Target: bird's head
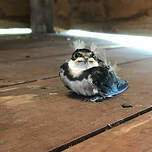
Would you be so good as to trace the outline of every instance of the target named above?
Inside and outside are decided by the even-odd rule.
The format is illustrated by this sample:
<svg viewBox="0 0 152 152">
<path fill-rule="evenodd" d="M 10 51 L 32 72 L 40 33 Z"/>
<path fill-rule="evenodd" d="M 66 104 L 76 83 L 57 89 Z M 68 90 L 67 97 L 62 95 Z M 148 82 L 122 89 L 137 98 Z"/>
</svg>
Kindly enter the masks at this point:
<svg viewBox="0 0 152 152">
<path fill-rule="evenodd" d="M 90 68 L 94 67 L 99 66 L 97 59 L 95 55 L 91 50 L 87 49 L 77 49 L 72 55 L 71 60 L 69 62 L 69 66 L 72 71 L 76 71 L 81 72 Z"/>
<path fill-rule="evenodd" d="M 89 65 L 94 64 L 98 61 L 96 61 L 96 56 L 95 55 L 91 50 L 87 49 L 77 49 L 72 55 L 71 59 L 74 63 L 80 65 L 78 64 L 85 65 Z"/>
</svg>

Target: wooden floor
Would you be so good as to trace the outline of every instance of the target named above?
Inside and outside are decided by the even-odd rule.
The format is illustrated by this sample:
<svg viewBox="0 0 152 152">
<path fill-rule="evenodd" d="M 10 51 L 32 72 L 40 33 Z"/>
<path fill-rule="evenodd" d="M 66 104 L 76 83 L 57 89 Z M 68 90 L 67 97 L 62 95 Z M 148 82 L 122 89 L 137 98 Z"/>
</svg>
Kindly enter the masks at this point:
<svg viewBox="0 0 152 152">
<path fill-rule="evenodd" d="M 113 151 L 120 152 L 124 151 L 131 152 L 152 152 L 152 140 L 151 142 L 152 134 L 152 112 L 148 113 L 135 119 L 129 122 L 104 133 L 98 135 L 83 142 L 64 151 L 65 152 L 115 152 Z"/>
<path fill-rule="evenodd" d="M 128 90 L 121 94 L 101 103 L 96 103 L 84 102 L 78 97 L 71 96 L 66 88 L 62 84 L 58 76 L 60 66 L 65 60 L 69 58 L 74 50 L 71 46 L 72 42 L 75 38 L 69 38 L 61 36 L 51 35 L 43 38 L 29 38 L 10 40 L 0 40 L 0 152 L 23 152 L 46 152 L 54 148 L 106 125 L 130 115 L 152 105 L 151 97 L 152 95 L 152 54 L 130 48 L 124 48 L 103 40 L 88 39 L 84 39 L 89 45 L 92 41 L 97 44 L 99 48 L 105 48 L 109 60 L 113 63 L 117 62 L 119 69 L 118 75 L 123 79 L 127 80 L 129 84 Z M 124 151 L 131 152 L 151 152 L 152 147 L 151 146 L 152 118 L 151 120 L 152 113 L 150 112 L 122 125 L 98 135 L 65 151 L 74 152 L 87 152 L 91 151 L 95 152 L 99 151 L 100 152 Z M 133 108 L 122 108 L 121 104 L 131 104 Z"/>
</svg>

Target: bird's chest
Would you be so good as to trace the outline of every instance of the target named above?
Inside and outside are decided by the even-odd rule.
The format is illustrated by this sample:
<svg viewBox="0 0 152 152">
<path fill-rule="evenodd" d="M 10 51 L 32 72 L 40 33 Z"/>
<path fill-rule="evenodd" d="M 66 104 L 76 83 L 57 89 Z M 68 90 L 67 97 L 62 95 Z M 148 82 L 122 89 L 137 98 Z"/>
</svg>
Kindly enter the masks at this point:
<svg viewBox="0 0 152 152">
<path fill-rule="evenodd" d="M 93 85 L 92 80 L 89 76 L 80 80 L 78 79 L 71 79 L 65 75 L 61 74 L 60 77 L 61 75 L 61 79 L 64 84 L 74 92 L 80 95 L 89 96 L 91 96 L 97 94 L 98 92 L 95 86 Z"/>
</svg>

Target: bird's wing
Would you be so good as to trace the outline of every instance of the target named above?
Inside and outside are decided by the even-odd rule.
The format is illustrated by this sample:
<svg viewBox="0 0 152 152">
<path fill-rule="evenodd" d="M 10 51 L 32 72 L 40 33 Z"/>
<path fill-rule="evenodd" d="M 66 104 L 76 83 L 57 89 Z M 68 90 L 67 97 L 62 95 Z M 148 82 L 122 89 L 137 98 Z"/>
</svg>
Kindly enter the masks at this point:
<svg viewBox="0 0 152 152">
<path fill-rule="evenodd" d="M 91 75 L 93 84 L 97 86 L 99 93 L 103 94 L 103 93 L 107 96 L 105 97 L 110 97 L 114 95 L 119 94 L 124 91 L 128 88 L 128 83 L 126 81 L 122 80 L 116 76 L 115 72 L 108 66 L 103 66 L 105 67 L 94 67 L 91 72 L 92 73 Z"/>
<path fill-rule="evenodd" d="M 65 87 L 69 89 L 70 90 L 71 90 L 67 84 L 67 76 L 69 72 L 68 71 L 68 64 L 66 61 L 64 64 L 60 66 L 60 70 L 59 74 L 60 78 L 62 81 Z"/>
</svg>

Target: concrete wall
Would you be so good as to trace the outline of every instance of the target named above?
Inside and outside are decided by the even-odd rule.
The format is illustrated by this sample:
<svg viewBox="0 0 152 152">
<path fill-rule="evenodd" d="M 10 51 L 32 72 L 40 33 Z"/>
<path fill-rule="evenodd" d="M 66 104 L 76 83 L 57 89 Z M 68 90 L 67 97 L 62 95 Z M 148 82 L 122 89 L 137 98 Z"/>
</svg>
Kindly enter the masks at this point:
<svg viewBox="0 0 152 152">
<path fill-rule="evenodd" d="M 112 20 L 116 21 L 120 19 L 131 19 L 135 17 L 136 16 L 149 15 L 148 13 L 152 8 L 152 0 L 54 0 L 54 21 L 55 25 L 61 27 L 65 28 L 69 28 L 78 22 L 84 23 L 89 22 L 93 23 L 96 22 L 103 24 Z M 30 0 L 1 0 L 0 3 L 0 21 L 5 19 L 9 19 L 21 22 L 24 21 L 24 23 L 30 25 Z M 11 22 L 8 23 L 11 24 Z"/>
<path fill-rule="evenodd" d="M 55 11 L 55 17 L 56 23 L 60 24 L 64 26 L 64 24 L 70 25 L 70 21 L 71 23 L 74 19 L 84 21 L 88 21 L 92 22 L 93 21 L 97 21 L 99 22 L 112 20 L 123 19 L 131 18 L 135 16 L 139 16 L 144 14 L 148 12 L 151 8 L 152 10 L 152 0 L 56 0 L 55 3 L 56 4 Z"/>
<path fill-rule="evenodd" d="M 30 25 L 30 9 L 29 0 L 0 0 L 0 28 L 17 27 L 29 27 Z"/>
<path fill-rule="evenodd" d="M 29 16 L 30 12 L 29 0 L 1 0 L 0 3 L 0 11 L 2 15 L 3 13 L 3 16 L 16 16 L 14 17 L 19 16 Z"/>
</svg>

